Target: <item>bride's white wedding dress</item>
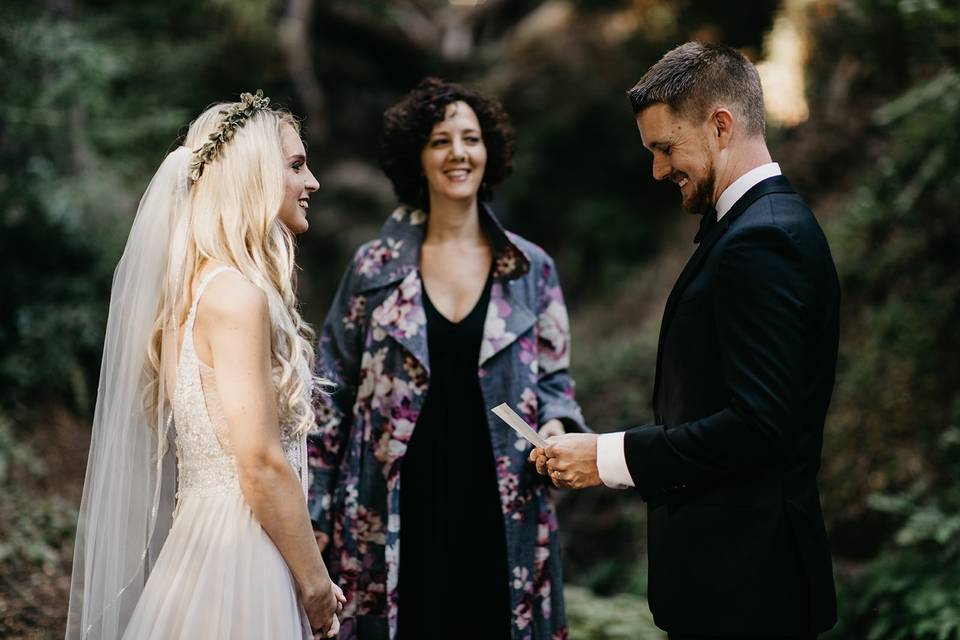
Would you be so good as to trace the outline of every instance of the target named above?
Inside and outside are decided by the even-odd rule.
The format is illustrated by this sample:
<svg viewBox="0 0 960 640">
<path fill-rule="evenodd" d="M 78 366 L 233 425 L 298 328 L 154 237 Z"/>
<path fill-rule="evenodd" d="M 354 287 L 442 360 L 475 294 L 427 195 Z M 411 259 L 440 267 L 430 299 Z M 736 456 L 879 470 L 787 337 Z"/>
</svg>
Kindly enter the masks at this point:
<svg viewBox="0 0 960 640">
<path fill-rule="evenodd" d="M 240 489 L 236 461 L 216 388 L 213 369 L 200 362 L 193 343 L 193 330 L 198 302 L 206 286 L 217 275 L 232 268 L 213 269 L 199 282 L 185 326 L 183 344 L 176 371 L 176 385 L 173 402 L 178 464 L 177 479 L 177 505 L 174 521 L 123 637 L 133 639 L 277 639 L 312 638 L 309 623 L 299 602 L 293 577 L 279 551 L 254 516 Z M 280 430 L 285 455 L 305 486 L 306 460 L 305 438 L 285 427 Z"/>
</svg>

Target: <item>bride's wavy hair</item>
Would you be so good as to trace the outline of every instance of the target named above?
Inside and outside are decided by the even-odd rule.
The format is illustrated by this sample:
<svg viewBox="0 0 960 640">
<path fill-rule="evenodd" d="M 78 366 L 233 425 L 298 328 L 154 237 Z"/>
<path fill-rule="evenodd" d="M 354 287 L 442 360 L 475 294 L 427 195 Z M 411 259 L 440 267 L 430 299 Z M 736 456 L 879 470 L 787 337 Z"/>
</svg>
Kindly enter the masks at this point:
<svg viewBox="0 0 960 640">
<path fill-rule="evenodd" d="M 184 327 L 191 303 L 191 285 L 204 261 L 213 260 L 233 266 L 266 294 L 271 321 L 271 349 L 274 384 L 277 392 L 280 424 L 293 426 L 297 433 L 311 429 L 315 423 L 312 401 L 312 391 L 325 389 L 329 382 L 313 376 L 315 331 L 301 318 L 296 294 L 295 245 L 293 234 L 278 217 L 284 193 L 284 160 L 281 144 L 281 130 L 289 125 L 300 134 L 299 124 L 291 113 L 278 109 L 262 108 L 255 111 L 222 147 L 215 159 L 203 166 L 202 173 L 190 189 L 189 219 L 180 224 L 179 238 L 174 233 L 166 275 L 166 281 L 150 345 L 151 383 L 159 383 L 161 354 L 168 329 Z M 191 123 L 183 145 L 198 150 L 217 129 L 224 117 L 221 113 L 239 103 L 219 103 L 210 107 Z M 309 372 L 310 386 L 305 385 L 301 371 Z"/>
</svg>

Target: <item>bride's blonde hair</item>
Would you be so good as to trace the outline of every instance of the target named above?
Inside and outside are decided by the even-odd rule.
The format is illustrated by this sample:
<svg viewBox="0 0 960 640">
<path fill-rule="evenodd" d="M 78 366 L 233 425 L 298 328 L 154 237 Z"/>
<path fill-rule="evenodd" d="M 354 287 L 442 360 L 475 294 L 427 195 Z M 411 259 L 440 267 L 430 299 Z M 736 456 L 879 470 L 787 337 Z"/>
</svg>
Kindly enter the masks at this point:
<svg viewBox="0 0 960 640">
<path fill-rule="evenodd" d="M 205 261 L 214 261 L 233 266 L 247 279 L 266 293 L 272 326 L 271 349 L 274 383 L 278 397 L 280 424 L 293 425 L 297 433 L 313 428 L 312 390 L 322 388 L 326 381 L 313 377 L 315 332 L 301 319 L 295 289 L 294 236 L 278 217 L 284 193 L 284 158 L 281 145 L 282 127 L 291 126 L 299 134 L 299 124 L 289 112 L 263 107 L 253 112 L 228 140 L 223 143 L 216 157 L 203 165 L 202 172 L 190 189 L 189 219 L 183 223 L 180 241 L 174 236 L 164 294 L 161 301 L 150 349 L 155 379 L 160 376 L 159 365 L 165 327 L 169 328 L 171 318 L 175 327 L 181 327 L 186 320 L 191 302 L 191 284 Z M 222 112 L 238 103 L 220 103 L 210 107 L 191 123 L 183 145 L 198 150 L 219 127 L 224 117 Z M 301 371 L 308 373 L 306 385 Z"/>
</svg>

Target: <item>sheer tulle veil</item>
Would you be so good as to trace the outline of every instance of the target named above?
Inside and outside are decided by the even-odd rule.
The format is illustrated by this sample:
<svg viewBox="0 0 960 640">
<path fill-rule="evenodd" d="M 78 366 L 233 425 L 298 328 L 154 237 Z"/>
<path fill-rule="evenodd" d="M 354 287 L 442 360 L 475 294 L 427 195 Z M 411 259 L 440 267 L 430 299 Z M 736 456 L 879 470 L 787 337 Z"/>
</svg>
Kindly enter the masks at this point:
<svg viewBox="0 0 960 640">
<path fill-rule="evenodd" d="M 166 375 L 155 375 L 174 366 L 174 348 L 159 348 L 160 362 L 150 363 L 148 347 L 165 301 L 176 300 L 187 253 L 185 235 L 191 207 L 188 173 L 192 150 L 181 146 L 166 157 L 143 194 L 122 256 L 114 274 L 88 462 L 76 536 L 66 638 L 119 638 L 123 633 L 172 522 L 176 462 L 169 443 L 170 404 L 165 387 Z M 165 344 L 178 345 L 175 321 L 161 317 L 160 322 L 169 324 L 163 332 Z"/>
</svg>

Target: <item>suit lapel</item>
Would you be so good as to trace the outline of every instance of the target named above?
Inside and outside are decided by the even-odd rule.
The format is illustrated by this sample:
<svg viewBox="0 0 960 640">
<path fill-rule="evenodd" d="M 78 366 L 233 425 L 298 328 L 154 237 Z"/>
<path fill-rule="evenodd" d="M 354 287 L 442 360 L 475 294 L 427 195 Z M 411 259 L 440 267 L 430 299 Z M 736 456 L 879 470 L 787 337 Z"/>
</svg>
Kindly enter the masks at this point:
<svg viewBox="0 0 960 640">
<path fill-rule="evenodd" d="M 656 371 L 652 404 L 656 415 L 656 422 L 663 423 L 658 404 L 659 390 L 662 380 L 662 363 L 665 338 L 683 293 L 689 284 L 699 271 L 704 261 L 712 249 L 736 219 L 748 208 L 761 197 L 775 193 L 796 193 L 785 177 L 775 176 L 761 181 L 745 193 L 731 208 L 705 235 L 681 272 L 667 300 L 661 325 L 658 345 Z"/>
</svg>

